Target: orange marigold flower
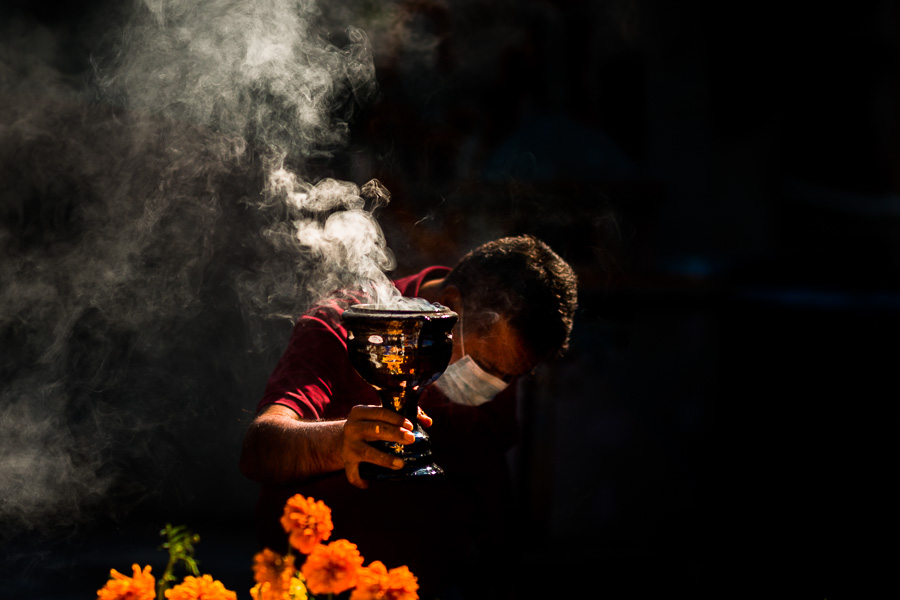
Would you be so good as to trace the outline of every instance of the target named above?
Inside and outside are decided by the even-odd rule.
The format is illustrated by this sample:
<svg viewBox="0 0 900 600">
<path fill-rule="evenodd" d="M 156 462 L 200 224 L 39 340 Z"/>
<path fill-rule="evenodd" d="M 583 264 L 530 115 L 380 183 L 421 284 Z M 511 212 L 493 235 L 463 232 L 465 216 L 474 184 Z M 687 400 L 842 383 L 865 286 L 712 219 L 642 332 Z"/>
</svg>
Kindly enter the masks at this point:
<svg viewBox="0 0 900 600">
<path fill-rule="evenodd" d="M 251 594 L 254 600 L 306 600 L 306 591 L 302 581 L 298 579 L 294 563 L 294 557 L 290 555 L 282 556 L 267 548 L 255 555 L 253 567 L 254 579 L 258 584 L 251 589 Z"/>
<path fill-rule="evenodd" d="M 291 600 L 307 600 L 307 589 L 305 584 L 299 575 L 298 577 L 293 577 L 292 576 L 288 594 Z"/>
<path fill-rule="evenodd" d="M 302 553 L 307 554 L 311 553 L 314 547 L 330 537 L 333 527 L 331 516 L 331 509 L 322 502 L 297 494 L 287 501 L 281 521 L 283 528 L 289 535 L 290 544 Z"/>
<path fill-rule="evenodd" d="M 417 592 L 418 586 L 417 579 L 406 566 L 395 568 L 388 571 L 381 561 L 375 561 L 367 567 L 360 569 L 356 587 L 350 596 L 350 600 L 418 600 Z"/>
<path fill-rule="evenodd" d="M 257 583 L 250 591 L 252 600 L 308 600 L 306 588 L 302 580 L 297 577 L 292 577 L 288 589 L 275 591 L 269 582 Z"/>
<path fill-rule="evenodd" d="M 267 582 L 258 583 L 250 589 L 250 595 L 253 600 L 282 600 L 283 596 L 274 594 L 271 588 L 271 584 Z"/>
<path fill-rule="evenodd" d="M 290 580 L 296 570 L 294 566 L 294 557 L 290 555 L 283 556 L 267 548 L 254 556 L 253 570 L 254 576 L 254 580 L 259 583 L 268 582 L 273 586 L 279 588 L 288 589 L 290 585 Z"/>
<path fill-rule="evenodd" d="M 136 564 L 132 564 L 133 576 L 129 577 L 113 569 L 110 572 L 111 578 L 104 587 L 97 592 L 98 600 L 155 600 L 155 579 L 150 573 L 152 567 L 146 566 L 142 569 Z"/>
<path fill-rule="evenodd" d="M 354 543 L 342 539 L 329 544 L 316 546 L 307 558 L 301 569 L 309 591 L 315 594 L 338 594 L 351 588 L 357 584 L 358 572 L 362 567 L 363 559 Z"/>
<path fill-rule="evenodd" d="M 165 591 L 165 597 L 170 600 L 237 600 L 236 593 L 226 589 L 220 581 L 214 579 L 209 575 L 204 575 L 199 578 L 191 576 L 186 576 L 181 584 L 177 585 L 170 589 Z"/>
</svg>

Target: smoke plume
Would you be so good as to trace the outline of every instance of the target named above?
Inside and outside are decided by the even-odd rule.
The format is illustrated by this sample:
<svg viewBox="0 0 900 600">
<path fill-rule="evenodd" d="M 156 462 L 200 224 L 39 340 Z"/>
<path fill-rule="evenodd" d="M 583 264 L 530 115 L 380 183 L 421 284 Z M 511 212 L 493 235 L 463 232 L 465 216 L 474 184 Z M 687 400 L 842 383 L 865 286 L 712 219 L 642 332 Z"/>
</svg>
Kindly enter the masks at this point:
<svg viewBox="0 0 900 600">
<path fill-rule="evenodd" d="M 348 26 L 336 35 L 321 28 L 321 13 L 313 0 L 209 1 L 149 0 L 126 5 L 112 2 L 68 27 L 37 22 L 24 13 L 4 19 L 0 56 L 0 248 L 0 344 L 0 382 L 0 542 L 39 532 L 72 531 L 97 519 L 119 520 L 149 499 L 163 495 L 165 511 L 191 505 L 218 493 L 216 485 L 235 473 L 239 438 L 292 320 L 310 303 L 336 287 L 366 285 L 379 301 L 394 293 L 384 273 L 395 264 L 373 213 L 390 198 L 377 181 L 361 186 L 327 174 L 328 157 L 346 145 L 354 113 L 377 93 L 372 55 L 364 31 Z"/>
</svg>

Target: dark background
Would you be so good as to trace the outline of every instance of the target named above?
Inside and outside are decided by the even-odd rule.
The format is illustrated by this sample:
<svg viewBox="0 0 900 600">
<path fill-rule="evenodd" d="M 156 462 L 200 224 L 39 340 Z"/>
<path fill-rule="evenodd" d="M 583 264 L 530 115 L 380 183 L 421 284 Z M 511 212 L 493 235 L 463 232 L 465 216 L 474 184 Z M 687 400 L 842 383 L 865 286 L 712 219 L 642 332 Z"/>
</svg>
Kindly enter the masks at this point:
<svg viewBox="0 0 900 600">
<path fill-rule="evenodd" d="M 662 592 L 719 595 L 780 588 L 826 598 L 866 587 L 883 578 L 896 561 L 877 547 L 893 544 L 894 386 L 897 357 L 900 248 L 897 6 L 892 2 L 856 3 L 853 8 L 749 3 L 575 0 L 564 2 L 393 2 L 399 18 L 371 38 L 381 94 L 352 116 L 349 146 L 308 166 L 311 172 L 363 183 L 376 176 L 394 195 L 378 215 L 401 276 L 432 263 L 448 263 L 479 242 L 508 234 L 535 233 L 571 262 L 581 280 L 581 303 L 569 354 L 522 385 L 523 442 L 512 457 L 535 596 L 585 589 L 598 597 L 644 597 Z M 223 232 L 207 255 L 191 312 L 153 323 L 154 333 L 123 326 L 103 312 L 80 309 L 65 321 L 63 349 L 29 311 L 0 313 L 4 421 L 49 425 L 72 441 L 43 455 L 89 473 L 47 503 L 40 496 L 55 483 L 14 464 L 32 442 L 26 429 L 2 442 L 4 471 L 17 476 L 4 482 L 2 598 L 90 598 L 114 568 L 125 572 L 133 561 L 164 569 L 157 531 L 166 522 L 186 524 L 202 535 L 198 553 L 202 568 L 248 598 L 254 487 L 236 471 L 241 437 L 289 330 L 284 322 L 246 317 L 230 284 L 264 255 L 229 250 L 231 240 L 253 217 L 226 206 L 212 223 Z M 25 138 L 4 149 L 0 238 L 6 293 L 83 238 L 78 204 L 93 201 L 81 175 L 62 169 L 34 184 L 44 159 L 67 151 L 68 129 L 46 137 Z M 70 81 L 80 82 L 103 19 L 122 19 L 112 3 L 71 2 L 55 7 L 7 1 L 5 27 L 32 28 L 38 21 L 58 44 L 33 53 Z M 329 7 L 326 24 L 338 45 L 343 24 L 365 21 L 370 2 Z M 433 42 L 432 62 L 415 62 L 416 54 L 385 31 L 415 33 Z M 4 65 L 2 95 L 19 102 L 28 73 Z M 63 392 L 62 404 L 43 404 L 28 394 L 45 374 Z M 189 238 L 175 214 L 163 234 Z M 66 311 L 65 291 L 55 291 L 60 311 Z M 40 420 L 49 405 L 60 419 Z M 231 182 L 252 191 L 258 180 Z M 44 370 L 49 355 L 62 366 Z"/>
</svg>

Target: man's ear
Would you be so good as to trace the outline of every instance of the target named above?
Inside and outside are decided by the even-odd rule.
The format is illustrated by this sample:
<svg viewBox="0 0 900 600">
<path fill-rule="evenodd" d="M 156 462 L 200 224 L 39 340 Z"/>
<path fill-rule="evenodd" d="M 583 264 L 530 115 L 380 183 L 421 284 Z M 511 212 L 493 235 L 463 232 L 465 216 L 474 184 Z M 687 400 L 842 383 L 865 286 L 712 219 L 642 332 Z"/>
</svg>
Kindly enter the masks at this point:
<svg viewBox="0 0 900 600">
<path fill-rule="evenodd" d="M 452 284 L 441 289 L 438 299 L 439 303 L 458 313 L 462 310 L 462 303 L 460 291 L 457 287 Z"/>
</svg>

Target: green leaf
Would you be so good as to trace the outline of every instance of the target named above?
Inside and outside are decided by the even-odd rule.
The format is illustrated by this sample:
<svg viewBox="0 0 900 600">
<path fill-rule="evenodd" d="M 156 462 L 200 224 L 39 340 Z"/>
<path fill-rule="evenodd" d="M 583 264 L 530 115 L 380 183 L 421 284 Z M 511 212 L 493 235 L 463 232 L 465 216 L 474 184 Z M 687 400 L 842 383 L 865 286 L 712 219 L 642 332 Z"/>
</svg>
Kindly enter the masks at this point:
<svg viewBox="0 0 900 600">
<path fill-rule="evenodd" d="M 192 532 L 184 526 L 178 526 L 174 527 L 170 524 L 166 524 L 159 534 L 167 539 L 158 549 L 167 550 L 169 555 L 168 563 L 164 573 L 158 581 L 157 588 L 157 600 L 164 600 L 165 590 L 171 587 L 172 582 L 177 581 L 174 573 L 175 565 L 180 562 L 191 575 L 196 576 L 200 575 L 197 561 L 193 557 L 195 546 L 200 541 L 200 537 Z"/>
</svg>

